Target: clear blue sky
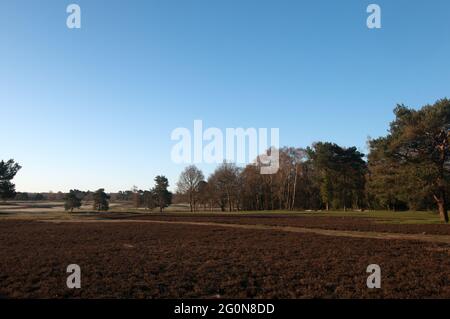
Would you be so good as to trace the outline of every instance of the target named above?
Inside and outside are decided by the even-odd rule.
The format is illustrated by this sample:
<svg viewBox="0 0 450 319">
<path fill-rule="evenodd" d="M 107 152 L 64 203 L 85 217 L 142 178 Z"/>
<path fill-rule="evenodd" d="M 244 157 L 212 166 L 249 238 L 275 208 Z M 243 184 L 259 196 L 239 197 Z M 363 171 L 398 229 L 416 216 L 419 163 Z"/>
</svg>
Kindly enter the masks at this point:
<svg viewBox="0 0 450 319">
<path fill-rule="evenodd" d="M 103 187 L 108 191 L 127 189 L 134 185 L 144 189 L 152 187 L 155 174 L 166 174 L 173 186 L 184 166 L 172 163 L 169 152 L 174 144 L 169 135 L 175 127 L 191 128 L 195 119 L 202 119 L 206 127 L 279 127 L 281 145 L 305 147 L 315 141 L 324 140 L 365 149 L 368 136 L 375 137 L 385 134 L 396 103 L 418 107 L 450 95 L 450 1 L 371 0 L 314 1 L 286 0 L 215 0 L 101 1 L 95 0 L 43 1 L 1 0 L 0 5 L 0 159 L 15 158 L 23 167 L 15 179 L 18 191 L 67 191 L 71 188 L 90 190 Z M 382 7 L 382 30 L 369 30 L 366 26 L 366 6 L 375 2 Z M 66 5 L 78 3 L 82 11 L 82 29 L 70 31 L 66 26 Z M 205 174 L 214 168 L 204 166 Z"/>
</svg>

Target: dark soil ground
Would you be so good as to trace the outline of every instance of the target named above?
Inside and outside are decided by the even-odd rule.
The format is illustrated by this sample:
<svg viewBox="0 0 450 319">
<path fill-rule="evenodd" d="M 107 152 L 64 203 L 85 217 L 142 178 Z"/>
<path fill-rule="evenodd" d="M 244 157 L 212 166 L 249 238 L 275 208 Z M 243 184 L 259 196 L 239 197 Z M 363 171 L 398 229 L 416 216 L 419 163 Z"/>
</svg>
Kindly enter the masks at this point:
<svg viewBox="0 0 450 319">
<path fill-rule="evenodd" d="M 325 236 L 310 234 L 186 225 L 139 223 L 64 223 L 58 224 L 33 221 L 2 220 L 0 224 L 0 296 L 8 298 L 257 298 L 426 298 L 450 298 L 450 245 L 406 240 L 380 240 Z M 71 290 L 66 287 L 66 266 L 75 263 L 81 267 L 81 289 Z M 380 264 L 382 272 L 381 289 L 367 289 L 366 284 L 367 274 L 366 269 L 369 264 Z M 292 220 L 263 218 L 252 224 L 267 222 L 278 224 Z"/>
</svg>

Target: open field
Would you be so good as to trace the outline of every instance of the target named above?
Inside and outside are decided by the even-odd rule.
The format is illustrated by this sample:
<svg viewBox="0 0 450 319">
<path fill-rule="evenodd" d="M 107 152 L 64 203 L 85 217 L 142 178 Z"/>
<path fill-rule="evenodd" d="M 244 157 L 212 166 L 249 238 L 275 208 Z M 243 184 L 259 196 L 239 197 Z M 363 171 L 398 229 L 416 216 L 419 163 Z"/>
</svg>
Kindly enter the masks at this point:
<svg viewBox="0 0 450 319">
<path fill-rule="evenodd" d="M 441 224 L 429 224 L 385 223 L 375 218 L 347 216 L 336 216 L 332 213 L 327 216 L 315 216 L 299 214 L 254 214 L 233 215 L 227 214 L 205 214 L 201 215 L 191 214 L 173 214 L 131 215 L 103 216 L 107 218 L 122 219 L 143 221 L 148 220 L 162 220 L 170 222 L 176 221 L 190 223 L 203 222 L 251 225 L 262 225 L 282 227 L 296 227 L 312 229 L 334 230 L 339 231 L 370 232 L 415 234 L 422 235 L 450 235 L 450 229 L 449 225 Z"/>
<path fill-rule="evenodd" d="M 10 298 L 216 298 L 425 298 L 431 297 L 450 298 L 450 227 L 433 223 L 434 214 L 430 213 L 347 212 L 319 213 L 224 213 L 158 213 L 126 212 L 122 209 L 107 213 L 84 213 L 68 214 L 55 209 L 45 212 L 4 212 L 0 218 L 0 296 Z M 74 263 L 80 265 L 82 273 L 82 289 L 71 290 L 66 287 L 66 266 Z M 370 290 L 366 286 L 368 264 L 379 264 L 382 270 L 382 289 Z M 417 220 L 423 220 L 423 224 L 418 224 Z"/>
<path fill-rule="evenodd" d="M 372 219 L 378 223 L 399 224 L 442 224 L 436 212 L 426 212 L 404 211 L 400 212 L 384 211 L 328 211 L 257 211 L 221 212 L 219 209 L 213 212 L 209 211 L 200 210 L 190 214 L 188 204 L 174 204 L 164 210 L 164 214 L 173 213 L 178 215 L 182 213 L 188 216 L 204 216 L 213 214 L 213 216 L 221 215 L 226 216 L 236 216 L 275 215 L 279 216 L 283 215 L 313 217 L 360 217 L 364 219 Z M 61 201 L 12 201 L 5 203 L 0 203 L 0 218 L 4 217 L 25 218 L 70 218 L 70 216 L 64 209 L 64 203 Z M 130 202 L 111 202 L 109 212 L 118 213 L 135 213 L 145 215 L 159 214 L 157 209 L 152 211 L 144 209 L 135 209 Z M 88 202 L 83 204 L 82 208 L 74 211 L 75 216 L 79 214 L 85 215 L 92 212 L 92 204 Z"/>
</svg>

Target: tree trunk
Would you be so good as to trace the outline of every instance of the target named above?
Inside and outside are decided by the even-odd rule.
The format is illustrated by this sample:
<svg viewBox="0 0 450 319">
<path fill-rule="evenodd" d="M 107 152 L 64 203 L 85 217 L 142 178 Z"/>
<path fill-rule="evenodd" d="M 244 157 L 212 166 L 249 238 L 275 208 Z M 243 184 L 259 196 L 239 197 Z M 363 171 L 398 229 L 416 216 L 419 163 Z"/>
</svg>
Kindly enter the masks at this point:
<svg viewBox="0 0 450 319">
<path fill-rule="evenodd" d="M 438 205 L 439 210 L 440 218 L 443 222 L 448 223 L 449 221 L 448 212 L 446 206 L 445 208 L 445 203 L 441 202 L 439 202 Z"/>
<path fill-rule="evenodd" d="M 232 206 L 230 193 L 228 191 L 227 194 L 227 198 L 229 210 L 230 213 L 232 210 Z"/>
<path fill-rule="evenodd" d="M 448 213 L 446 205 L 447 204 L 446 201 L 445 190 L 441 190 L 440 193 L 439 197 L 438 197 L 435 195 L 434 197 L 437 203 L 439 213 L 441 221 L 448 223 L 449 221 Z"/>
<path fill-rule="evenodd" d="M 190 212 L 193 212 L 193 195 L 191 190 L 189 193 L 189 198 Z"/>
<path fill-rule="evenodd" d="M 291 210 L 294 210 L 295 204 L 296 188 L 297 181 L 298 169 L 298 165 L 296 165 L 295 169 L 295 173 L 294 184 L 292 198 L 292 203 Z"/>
<path fill-rule="evenodd" d="M 439 172 L 439 176 L 437 180 L 438 188 L 438 198 L 435 194 L 434 197 L 437 203 L 440 216 L 440 219 L 444 222 L 448 224 L 449 220 L 447 208 L 446 191 L 446 184 L 444 179 L 444 175 L 445 165 L 447 159 L 446 152 L 449 146 L 448 143 L 448 134 L 446 131 L 442 130 L 439 138 L 443 137 L 442 138 L 442 142 L 438 148 L 440 152 Z"/>
</svg>

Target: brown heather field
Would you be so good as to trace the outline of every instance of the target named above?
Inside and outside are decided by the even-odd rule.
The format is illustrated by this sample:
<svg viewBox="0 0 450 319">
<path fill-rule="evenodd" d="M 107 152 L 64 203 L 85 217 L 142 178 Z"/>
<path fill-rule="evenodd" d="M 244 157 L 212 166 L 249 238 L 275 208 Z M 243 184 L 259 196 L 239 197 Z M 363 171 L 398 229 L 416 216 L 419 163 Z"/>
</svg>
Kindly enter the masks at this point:
<svg viewBox="0 0 450 319">
<path fill-rule="evenodd" d="M 193 214 L 179 214 L 173 213 L 169 215 L 165 214 L 139 215 L 131 217 L 111 216 L 112 219 L 155 220 L 171 221 L 194 222 L 207 222 L 237 224 L 254 225 L 284 226 L 344 231 L 375 232 L 379 232 L 428 235 L 446 235 L 450 236 L 450 229 L 449 225 L 441 224 L 410 224 L 380 223 L 379 221 L 367 218 L 346 216 L 294 216 L 286 214 L 276 214 L 270 215 L 266 214 L 262 215 L 256 214 L 240 216 L 223 214 L 218 213 L 197 215 Z"/>
<path fill-rule="evenodd" d="M 45 218 L 4 214 L 0 219 L 0 296 L 4 298 L 317 298 L 450 298 L 450 230 L 448 225 L 407 223 L 381 223 L 380 219 L 334 215 L 329 216 L 305 214 L 189 214 L 183 213 L 145 214 L 116 212 L 99 214 L 50 215 Z M 82 288 L 73 290 L 66 288 L 66 266 L 74 263 L 80 265 Z M 367 289 L 366 284 L 368 264 L 380 264 L 382 272 L 382 289 Z"/>
</svg>

